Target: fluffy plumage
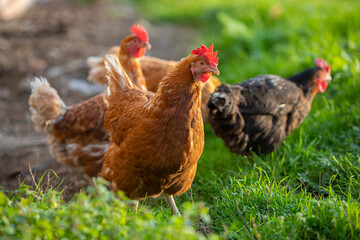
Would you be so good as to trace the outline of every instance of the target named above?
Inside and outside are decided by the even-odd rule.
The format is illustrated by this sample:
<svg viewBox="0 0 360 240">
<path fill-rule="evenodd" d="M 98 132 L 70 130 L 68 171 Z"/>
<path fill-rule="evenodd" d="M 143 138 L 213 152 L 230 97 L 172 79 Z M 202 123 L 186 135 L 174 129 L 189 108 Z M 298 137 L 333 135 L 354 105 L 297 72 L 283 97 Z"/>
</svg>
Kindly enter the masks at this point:
<svg viewBox="0 0 360 240">
<path fill-rule="evenodd" d="M 36 130 L 44 132 L 48 134 L 48 143 L 50 152 L 60 163 L 71 166 L 83 166 L 86 174 L 89 176 L 96 176 L 101 168 L 102 158 L 106 151 L 109 144 L 106 140 L 108 139 L 108 134 L 103 125 L 103 118 L 106 108 L 102 99 L 102 95 L 96 96 L 79 104 L 77 104 L 67 107 L 61 99 L 54 88 L 51 87 L 45 78 L 36 78 L 32 84 L 32 93 L 29 99 L 30 110 L 32 113 L 32 120 Z"/>
<path fill-rule="evenodd" d="M 45 132 L 47 131 L 47 125 L 51 122 L 49 121 L 55 120 L 62 117 L 66 111 L 66 105 L 59 96 L 56 90 L 50 87 L 50 85 L 46 79 L 42 77 L 38 78 L 35 78 L 31 85 L 32 90 L 30 99 L 29 97 L 30 110 L 32 114 L 32 120 L 34 123 L 34 127 L 36 131 L 40 131 Z M 52 104 L 46 104 L 50 102 Z"/>
</svg>

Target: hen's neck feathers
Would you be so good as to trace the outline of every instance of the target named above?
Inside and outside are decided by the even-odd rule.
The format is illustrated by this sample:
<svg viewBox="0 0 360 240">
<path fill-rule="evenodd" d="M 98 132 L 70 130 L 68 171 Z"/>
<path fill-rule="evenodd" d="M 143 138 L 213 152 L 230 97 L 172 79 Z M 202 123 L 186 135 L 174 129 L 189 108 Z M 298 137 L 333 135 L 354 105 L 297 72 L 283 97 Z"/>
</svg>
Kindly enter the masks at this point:
<svg viewBox="0 0 360 240">
<path fill-rule="evenodd" d="M 306 98 L 311 98 L 311 99 L 315 96 L 317 92 L 317 88 L 316 83 L 314 80 L 314 78 L 316 74 L 319 70 L 322 70 L 318 67 L 314 67 L 305 70 L 289 78 L 287 78 L 289 81 L 294 82 L 297 86 L 303 90 L 303 93 Z"/>
<path fill-rule="evenodd" d="M 127 46 L 126 45 L 128 41 L 133 37 L 131 36 L 127 36 L 121 43 L 118 58 L 121 64 L 131 80 L 138 88 L 145 90 L 147 90 L 147 88 L 145 78 L 141 69 L 141 65 L 139 59 L 134 57 L 128 50 Z"/>
<path fill-rule="evenodd" d="M 178 62 L 175 66 L 161 81 L 153 99 L 152 100 L 150 105 L 152 105 L 160 108 L 165 107 L 171 107 L 177 105 L 188 105 L 195 106 L 198 104 L 193 104 L 200 102 L 201 94 L 201 82 L 199 81 L 194 82 L 193 76 L 190 69 L 191 64 L 198 56 L 191 55 L 185 58 L 184 58 Z"/>
</svg>

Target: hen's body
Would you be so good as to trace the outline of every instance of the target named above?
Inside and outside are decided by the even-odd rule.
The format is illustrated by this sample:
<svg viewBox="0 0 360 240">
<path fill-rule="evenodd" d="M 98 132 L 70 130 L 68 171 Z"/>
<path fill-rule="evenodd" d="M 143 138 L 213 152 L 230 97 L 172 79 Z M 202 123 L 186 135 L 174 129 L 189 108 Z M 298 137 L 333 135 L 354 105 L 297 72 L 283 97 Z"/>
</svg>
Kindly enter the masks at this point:
<svg viewBox="0 0 360 240">
<path fill-rule="evenodd" d="M 259 153 L 267 153 L 271 152 L 280 145 L 283 141 L 293 130 L 299 126 L 309 113 L 313 99 L 318 91 L 315 79 L 317 75 L 323 69 L 316 67 L 304 71 L 288 79 L 284 79 L 278 76 L 272 75 L 264 75 L 249 79 L 241 83 L 232 85 L 222 84 L 211 96 L 208 105 L 210 112 L 209 116 L 212 127 L 217 135 L 224 139 L 225 143 L 233 153 L 248 155 L 253 151 Z"/>
<path fill-rule="evenodd" d="M 148 90 L 152 92 L 156 92 L 160 82 L 166 75 L 175 66 L 177 62 L 176 61 L 159 59 L 159 58 L 147 56 L 144 56 L 144 57 L 140 59 L 141 68 L 144 75 Z"/>
<path fill-rule="evenodd" d="M 191 82 L 191 74 L 189 68 L 189 60 L 183 59 L 171 73 L 162 81 L 156 94 L 132 88 L 126 89 L 122 94 L 112 93 L 107 99 L 109 105 L 105 120 L 105 126 L 111 133 L 112 144 L 105 156 L 105 160 L 100 175 L 110 182 L 112 189 L 124 191 L 126 195 L 133 199 L 141 199 L 145 197 L 155 197 L 163 192 L 170 195 L 180 195 L 190 187 L 196 173 L 197 161 L 201 155 L 204 145 L 204 137 L 203 126 L 200 108 L 201 104 L 200 98 L 201 92 L 200 82 L 195 83 Z M 116 71 L 113 66 L 112 71 Z"/>
</svg>

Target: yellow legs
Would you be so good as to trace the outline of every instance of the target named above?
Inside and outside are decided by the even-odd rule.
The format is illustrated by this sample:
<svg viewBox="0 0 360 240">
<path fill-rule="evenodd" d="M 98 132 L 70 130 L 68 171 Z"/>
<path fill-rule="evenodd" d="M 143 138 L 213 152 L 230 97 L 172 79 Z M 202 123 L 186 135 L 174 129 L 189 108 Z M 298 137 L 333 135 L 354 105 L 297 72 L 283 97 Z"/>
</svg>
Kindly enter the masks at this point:
<svg viewBox="0 0 360 240">
<path fill-rule="evenodd" d="M 178 209 L 176 205 L 172 195 L 165 194 L 166 197 L 168 201 L 171 208 L 172 214 L 175 215 L 181 216 L 181 214 Z"/>
</svg>

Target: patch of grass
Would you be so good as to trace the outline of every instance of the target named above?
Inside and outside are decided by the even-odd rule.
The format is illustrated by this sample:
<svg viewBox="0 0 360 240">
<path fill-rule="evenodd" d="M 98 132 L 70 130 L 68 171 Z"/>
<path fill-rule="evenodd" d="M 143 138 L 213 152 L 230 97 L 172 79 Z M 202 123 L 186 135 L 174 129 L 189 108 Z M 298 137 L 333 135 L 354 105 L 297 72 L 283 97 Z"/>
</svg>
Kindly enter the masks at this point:
<svg viewBox="0 0 360 240">
<path fill-rule="evenodd" d="M 0 239 L 4 236 L 8 239 L 205 239 L 205 236 L 194 228 L 200 220 L 206 224 L 209 220 L 206 208 L 200 203 L 194 205 L 187 203 L 182 205 L 183 217 L 174 216 L 158 211 L 150 211 L 147 206 L 142 206 L 135 212 L 126 203 L 127 199 L 120 193 L 116 195 L 108 191 L 104 180 L 100 179 L 97 182 L 97 189 L 90 187 L 85 191 L 78 193 L 70 202 L 66 203 L 61 199 L 61 192 L 51 189 L 43 191 L 37 189 L 33 190 L 28 186 L 21 185 L 18 190 L 6 196 L 6 191 L 0 190 Z M 210 234 L 209 239 L 218 239 L 216 235 Z"/>
<path fill-rule="evenodd" d="M 235 83 L 260 74 L 274 74 L 287 77 L 313 66 L 314 58 L 321 57 L 331 63 L 333 80 L 325 93 L 316 96 L 310 113 L 301 126 L 288 137 L 280 149 L 269 155 L 248 157 L 240 156 L 230 153 L 221 139 L 217 138 L 208 126 L 206 126 L 206 143 L 193 186 L 193 199 L 205 201 L 209 208 L 214 230 L 224 238 L 235 239 L 255 239 L 256 232 L 264 239 L 293 239 L 297 238 L 312 239 L 328 238 L 333 239 L 356 239 L 360 237 L 358 219 L 359 210 L 360 150 L 360 80 L 360 2 L 355 0 L 339 1 L 306 0 L 299 2 L 286 0 L 278 1 L 266 0 L 246 1 L 224 0 L 220 1 L 188 0 L 177 2 L 165 0 L 146 1 L 137 0 L 137 5 L 144 17 L 155 22 L 170 22 L 192 26 L 199 30 L 185 57 L 195 45 L 214 43 L 215 49 L 219 51 L 219 68 L 221 72 L 220 78 L 222 82 Z M 181 201 L 190 201 L 190 196 L 183 195 Z M 237 204 L 243 217 L 241 218 L 237 209 Z"/>
</svg>

